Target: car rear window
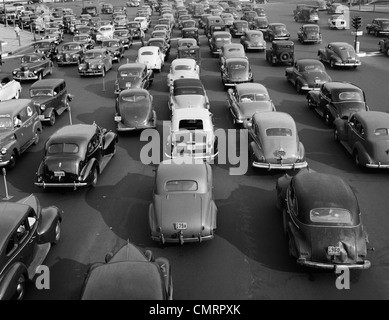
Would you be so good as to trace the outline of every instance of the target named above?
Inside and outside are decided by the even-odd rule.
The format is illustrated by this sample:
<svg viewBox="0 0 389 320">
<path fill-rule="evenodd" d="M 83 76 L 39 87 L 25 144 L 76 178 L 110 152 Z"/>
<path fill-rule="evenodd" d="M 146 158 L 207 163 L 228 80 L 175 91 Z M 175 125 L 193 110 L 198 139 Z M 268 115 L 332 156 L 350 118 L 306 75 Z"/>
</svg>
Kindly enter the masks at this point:
<svg viewBox="0 0 389 320">
<path fill-rule="evenodd" d="M 30 91 L 30 95 L 31 97 L 40 96 L 53 96 L 53 91 L 50 89 L 31 89 Z"/>
<path fill-rule="evenodd" d="M 120 76 L 122 77 L 133 76 L 140 76 L 140 72 L 137 70 L 124 70 L 120 72 Z"/>
<path fill-rule="evenodd" d="M 186 191 L 197 191 L 198 189 L 198 185 L 196 181 L 190 180 L 174 180 L 166 182 L 165 189 L 165 190 L 169 192 Z"/>
<path fill-rule="evenodd" d="M 138 102 L 146 99 L 147 98 L 146 95 L 127 95 L 129 96 L 125 95 L 127 96 L 122 96 L 121 99 L 122 101 L 131 102 Z"/>
<path fill-rule="evenodd" d="M 175 70 L 190 70 L 192 69 L 191 66 L 187 65 L 179 65 L 175 67 Z"/>
<path fill-rule="evenodd" d="M 48 154 L 65 153 L 71 153 L 73 154 L 78 153 L 79 148 L 77 144 L 69 143 L 52 143 L 48 148 L 47 152 Z"/>
<path fill-rule="evenodd" d="M 343 92 L 339 93 L 339 101 L 347 101 L 351 100 L 356 101 L 363 101 L 362 93 L 353 91 L 351 92 Z"/>
<path fill-rule="evenodd" d="M 10 117 L 1 117 L 0 115 L 0 129 L 8 129 L 12 128 L 12 121 Z"/>
<path fill-rule="evenodd" d="M 266 135 L 269 136 L 292 136 L 292 130 L 288 128 L 270 128 L 266 130 Z"/>
<path fill-rule="evenodd" d="M 374 134 L 378 136 L 383 136 L 388 135 L 388 129 L 386 128 L 377 128 L 376 130 L 375 128 Z"/>
<path fill-rule="evenodd" d="M 194 130 L 199 129 L 197 130 L 202 130 L 203 128 L 203 121 L 200 119 L 187 119 L 185 120 L 181 120 L 179 123 L 179 129 Z"/>
<path fill-rule="evenodd" d="M 190 87 L 186 88 L 178 88 L 174 90 L 174 94 L 175 96 L 182 95 L 204 95 L 204 91 L 202 88 L 198 87 Z"/>
<path fill-rule="evenodd" d="M 268 98 L 268 95 L 264 94 L 244 94 L 240 96 L 240 101 L 243 102 L 264 101 L 270 100 Z"/>
<path fill-rule="evenodd" d="M 155 53 L 151 51 L 145 51 L 141 53 L 142 57 L 144 55 L 152 55 Z"/>
<path fill-rule="evenodd" d="M 351 223 L 352 221 L 352 217 L 350 211 L 347 210 L 342 208 L 315 208 L 317 209 L 312 209 L 310 212 L 310 220 L 315 223 L 331 223 L 335 224 L 342 223 Z"/>
</svg>

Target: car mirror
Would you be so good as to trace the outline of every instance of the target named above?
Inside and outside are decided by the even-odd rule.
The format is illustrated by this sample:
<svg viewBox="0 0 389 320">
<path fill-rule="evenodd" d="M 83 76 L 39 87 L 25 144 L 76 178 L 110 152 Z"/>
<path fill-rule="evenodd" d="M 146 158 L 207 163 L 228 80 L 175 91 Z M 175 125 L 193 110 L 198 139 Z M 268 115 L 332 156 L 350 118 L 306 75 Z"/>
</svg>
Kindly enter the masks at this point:
<svg viewBox="0 0 389 320">
<path fill-rule="evenodd" d="M 249 119 L 245 120 L 244 119 L 243 126 L 245 129 L 250 129 L 252 127 L 252 123 L 251 120 L 247 120 Z"/>
<path fill-rule="evenodd" d="M 113 254 L 114 253 L 110 252 L 106 254 L 105 258 L 105 262 L 107 263 L 112 259 L 113 255 Z"/>
</svg>

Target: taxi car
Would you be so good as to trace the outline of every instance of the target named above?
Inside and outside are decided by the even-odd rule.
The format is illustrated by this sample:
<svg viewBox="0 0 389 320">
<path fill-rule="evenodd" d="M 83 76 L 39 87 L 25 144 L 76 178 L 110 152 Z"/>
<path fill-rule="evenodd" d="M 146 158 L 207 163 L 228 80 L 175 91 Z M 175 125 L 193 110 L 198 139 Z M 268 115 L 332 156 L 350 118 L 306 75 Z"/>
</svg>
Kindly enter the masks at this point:
<svg viewBox="0 0 389 320">
<path fill-rule="evenodd" d="M 376 37 L 381 36 L 388 36 L 389 34 L 389 18 L 374 18 L 371 23 L 367 24 L 366 26 L 366 30 L 367 34 L 374 34 Z"/>
<path fill-rule="evenodd" d="M 305 91 L 316 90 L 320 90 L 321 85 L 327 82 L 332 81 L 331 77 L 326 73 L 325 66 L 321 62 L 315 59 L 299 59 L 294 62 L 293 67 L 289 67 L 285 69 L 285 74 L 286 78 L 296 89 L 297 93 L 301 93 Z"/>
<path fill-rule="evenodd" d="M 265 86 L 259 83 L 244 83 L 240 84 L 237 84 L 234 88 L 228 89 L 227 96 L 227 102 L 229 111 L 232 117 L 233 125 L 241 125 L 246 120 L 250 120 L 255 113 L 272 111 L 276 111 L 275 106 L 269 95 L 268 91 Z"/>
<path fill-rule="evenodd" d="M 116 99 L 115 107 L 116 111 L 114 118 L 117 125 L 117 132 L 126 131 L 140 130 L 148 128 L 156 128 L 157 124 L 157 116 L 153 106 L 153 97 L 147 89 L 135 88 L 129 88 L 121 91 Z"/>
<path fill-rule="evenodd" d="M 109 52 L 112 58 L 112 61 L 119 63 L 124 56 L 124 47 L 120 39 L 110 39 L 108 40 L 103 40 L 102 39 L 100 47 L 105 49 Z"/>
<path fill-rule="evenodd" d="M 54 205 L 42 207 L 37 197 L 33 194 L 14 202 L 0 202 L 0 300 L 22 300 L 25 295 L 27 285 L 27 281 L 32 281 L 36 275 L 36 271 L 46 258 L 53 244 L 55 244 L 60 240 L 62 216 L 60 209 Z"/>
<path fill-rule="evenodd" d="M 306 43 L 321 43 L 322 40 L 322 36 L 319 25 L 313 24 L 303 24 L 305 25 L 301 26 L 297 33 L 298 39 L 299 42 L 303 44 Z"/>
<path fill-rule="evenodd" d="M 176 79 L 173 83 L 172 90 L 171 88 L 169 98 L 168 105 L 170 110 L 174 113 L 175 109 L 184 108 L 204 108 L 209 109 L 210 105 L 208 97 L 205 89 L 200 79 L 186 78 L 181 79 Z"/>
<path fill-rule="evenodd" d="M 276 112 L 267 112 L 255 113 L 252 117 L 250 121 L 244 121 L 244 126 L 248 131 L 250 140 L 249 143 L 249 153 L 251 157 L 253 167 L 256 168 L 271 170 L 294 170 L 307 167 L 308 164 L 305 159 L 305 150 L 304 146 L 299 139 L 296 124 L 293 118 L 287 113 L 275 111 Z"/>
<path fill-rule="evenodd" d="M 253 30 L 246 30 L 243 35 L 240 39 L 240 43 L 244 46 L 245 51 L 252 50 L 266 51 L 266 42 L 264 39 L 263 33 L 261 31 Z"/>
<path fill-rule="evenodd" d="M 116 144 L 118 140 L 117 134 L 107 130 L 94 123 L 92 124 L 79 124 L 67 125 L 59 129 L 49 137 L 45 144 L 44 155 L 36 173 L 36 180 L 35 185 L 44 188 L 49 188 L 66 187 L 76 189 L 80 187 L 87 186 L 96 187 L 99 177 L 116 152 Z"/>
<path fill-rule="evenodd" d="M 334 137 L 336 141 L 341 143 L 346 150 L 352 155 L 354 162 L 357 167 L 375 168 L 382 169 L 389 169 L 389 153 L 388 149 L 389 143 L 389 114 L 385 112 L 373 111 L 367 112 L 357 112 L 352 114 L 347 118 L 339 118 L 334 121 Z"/>
<path fill-rule="evenodd" d="M 332 125 L 334 120 L 337 118 L 347 118 L 354 113 L 360 111 L 368 111 L 369 109 L 366 100 L 365 94 L 363 90 L 357 86 L 351 83 L 335 81 L 330 81 L 321 85 L 321 86 L 319 91 L 309 91 L 306 97 L 309 108 L 315 110 L 325 121 L 328 125 Z"/>
<path fill-rule="evenodd" d="M 88 270 L 82 287 L 81 300 L 173 300 L 173 282 L 172 278 L 171 265 L 168 259 L 162 257 L 154 258 L 151 250 L 143 251 L 132 243 L 128 242 L 115 253 L 111 252 L 107 253 L 105 259 L 105 263 L 99 262 L 92 264 Z"/>
<path fill-rule="evenodd" d="M 35 82 L 31 85 L 29 93 L 35 107 L 39 114 L 39 118 L 41 121 L 48 122 L 51 127 L 56 123 L 56 118 L 64 112 L 70 110 L 70 102 L 72 101 L 73 95 L 69 94 L 67 91 L 66 83 L 64 79 L 43 79 Z"/>
<path fill-rule="evenodd" d="M 11 169 L 15 167 L 18 159 L 30 146 L 38 144 L 39 142 L 42 131 L 42 126 L 38 117 L 38 113 L 30 99 L 14 99 L 0 102 L 0 167 L 4 167 L 6 166 Z"/>
<path fill-rule="evenodd" d="M 83 43 L 75 42 L 66 42 L 62 47 L 61 51 L 59 51 L 55 58 L 55 62 L 56 61 L 58 66 L 71 65 L 77 65 L 83 62 L 86 49 L 85 45 Z"/>
<path fill-rule="evenodd" d="M 350 270 L 357 269 L 368 269 L 372 264 L 367 258 L 367 245 L 368 241 L 367 234 L 362 222 L 361 210 L 355 193 L 348 183 L 340 177 L 335 175 L 315 172 L 311 170 L 304 170 L 293 176 L 287 174 L 278 179 L 276 187 L 277 199 L 277 205 L 282 213 L 283 229 L 288 243 L 289 255 L 296 260 L 297 264 L 305 267 L 323 269 L 336 271 L 338 267 L 346 267 Z"/>
<path fill-rule="evenodd" d="M 142 63 L 127 63 L 119 66 L 117 73 L 117 77 L 115 81 L 114 89 L 114 93 L 118 94 L 125 89 L 134 88 L 149 89 L 154 79 L 154 72 L 150 69 L 148 69 L 146 65 Z"/>
<path fill-rule="evenodd" d="M 13 79 L 11 74 L 1 72 L 0 75 L 0 102 L 3 101 L 13 99 L 19 99 L 22 88 L 20 82 L 17 81 Z"/>
<path fill-rule="evenodd" d="M 214 234 L 217 227 L 217 207 L 214 200 L 213 191 L 213 178 L 211 166 L 207 163 L 187 163 L 177 164 L 173 161 L 169 160 L 164 160 L 158 166 L 156 172 L 155 183 L 152 202 L 149 207 L 149 224 L 151 232 L 151 239 L 162 244 L 169 243 L 176 243 L 182 245 L 186 243 L 207 241 L 214 238 Z"/>
<path fill-rule="evenodd" d="M 14 79 L 18 81 L 29 80 L 39 80 L 47 75 L 51 75 L 54 67 L 53 62 L 42 53 L 37 53 L 33 52 L 35 53 L 30 53 L 22 55 L 20 59 L 21 65 L 19 68 L 15 68 L 12 73 Z"/>
<path fill-rule="evenodd" d="M 194 59 L 186 58 L 177 58 L 179 59 L 174 59 L 171 64 L 169 73 L 167 77 L 167 84 L 169 88 L 169 89 L 173 86 L 173 82 L 177 79 L 188 78 L 200 79 L 200 69 L 195 60 Z"/>
<path fill-rule="evenodd" d="M 203 160 L 209 162 L 216 158 L 218 154 L 218 141 L 214 131 L 213 116 L 208 109 L 189 107 L 191 108 L 178 108 L 172 113 L 170 130 L 166 145 L 165 155 L 169 158 L 173 158 L 173 159 L 184 156 L 192 157 L 194 159 Z"/>
<path fill-rule="evenodd" d="M 225 63 L 221 67 L 221 78 L 224 88 L 232 87 L 239 83 L 252 82 L 254 81 L 253 74 L 251 68 L 250 61 L 246 58 L 229 58 L 225 60 Z"/>
<path fill-rule="evenodd" d="M 282 23 L 269 23 L 269 24 L 265 32 L 264 31 L 264 36 L 265 40 L 267 40 L 271 42 L 275 40 L 289 40 L 290 36 L 290 34 L 286 27 L 286 25 Z"/>
<path fill-rule="evenodd" d="M 112 57 L 110 53 L 104 48 L 96 48 L 85 51 L 84 62 L 78 65 L 78 72 L 81 77 L 91 75 L 101 75 L 103 78 L 109 70 L 112 69 Z"/>
<path fill-rule="evenodd" d="M 209 47 L 213 55 L 219 55 L 221 51 L 222 46 L 228 44 L 232 43 L 232 37 L 229 31 L 215 31 L 209 41 Z"/>
<path fill-rule="evenodd" d="M 135 62 L 139 63 L 143 63 L 146 64 L 149 69 L 154 70 L 161 72 L 164 65 L 165 56 L 164 55 L 161 51 L 159 47 L 155 46 L 145 46 L 140 48 L 139 47 L 137 57 Z"/>
</svg>

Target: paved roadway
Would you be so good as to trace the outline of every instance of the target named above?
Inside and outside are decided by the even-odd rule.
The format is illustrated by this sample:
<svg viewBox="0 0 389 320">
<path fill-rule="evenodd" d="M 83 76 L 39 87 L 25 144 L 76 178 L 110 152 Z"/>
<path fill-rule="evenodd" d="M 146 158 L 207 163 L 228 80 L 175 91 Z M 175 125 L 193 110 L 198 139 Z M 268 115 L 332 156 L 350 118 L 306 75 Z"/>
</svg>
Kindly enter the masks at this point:
<svg viewBox="0 0 389 320">
<path fill-rule="evenodd" d="M 153 167 L 141 164 L 139 154 L 144 142 L 139 142 L 139 133 L 120 135 L 117 155 L 100 177 L 98 186 L 93 189 L 81 189 L 74 192 L 60 190 L 44 191 L 34 186 L 35 172 L 42 157 L 44 142 L 55 130 L 70 122 L 66 114 L 60 117 L 54 127 L 45 127 L 41 141 L 23 156 L 15 169 L 7 173 L 9 195 L 17 199 L 34 192 L 45 206 L 54 204 L 63 210 L 62 239 L 45 260 L 51 271 L 51 290 L 39 291 L 30 285 L 26 299 L 78 299 L 85 273 L 90 263 L 103 260 L 108 251 L 117 249 L 128 239 L 143 248 L 151 249 L 156 256 L 164 256 L 170 260 L 173 268 L 174 300 L 221 299 L 249 300 L 271 299 L 389 299 L 389 232 L 388 199 L 389 181 L 387 172 L 359 170 L 355 168 L 350 157 L 341 146 L 333 141 L 332 132 L 308 107 L 304 95 L 298 95 L 290 84 L 285 81 L 284 66 L 272 67 L 266 62 L 264 53 L 248 53 L 256 81 L 265 84 L 278 110 L 290 113 L 297 122 L 300 138 L 305 146 L 310 167 L 317 171 L 339 175 L 349 182 L 357 194 L 363 214 L 363 220 L 370 237 L 370 245 L 376 249 L 368 254 L 373 266 L 352 283 L 350 290 L 336 290 L 334 273 L 310 271 L 298 268 L 288 255 L 286 242 L 283 236 L 281 214 L 275 209 L 275 180 L 283 173 L 254 171 L 250 167 L 245 175 L 229 176 L 229 165 L 214 164 L 214 190 L 218 212 L 218 227 L 215 239 L 200 244 L 170 245 L 162 247 L 150 240 L 147 215 L 153 187 Z M 114 130 L 114 101 L 113 86 L 118 64 L 104 78 L 79 78 L 76 67 L 55 68 L 52 77 L 66 78 L 69 90 L 75 97 L 72 107 L 73 123 L 91 123 L 95 121 L 102 126 Z M 369 54 L 362 58 L 363 66 L 354 70 L 328 70 L 333 80 L 351 81 L 365 89 L 371 110 L 387 111 L 387 78 L 389 71 L 388 56 Z M 201 41 L 203 57 L 201 78 L 207 89 L 217 128 L 232 129 L 233 125 L 226 108 L 226 94 L 222 85 L 216 59 L 211 56 L 204 36 Z M 319 45 L 302 45 L 297 42 L 297 30 L 300 24 L 293 21 L 292 11 L 297 1 L 288 0 L 265 5 L 270 22 L 286 22 L 296 44 L 296 58 L 316 57 Z M 159 120 L 169 120 L 166 79 L 170 58 L 162 73 L 157 74 L 151 90 Z M 323 37 L 323 46 L 330 41 L 354 41 L 350 31 L 331 31 L 326 26 L 328 14 L 320 12 Z M 369 53 L 377 51 L 378 37 L 361 36 L 361 50 Z M 135 44 L 124 56 L 133 62 L 140 44 Z M 18 62 L 9 59 L 3 68 L 10 71 Z M 23 84 L 22 97 L 27 97 L 30 84 Z M 373 18 L 373 13 L 362 13 L 365 23 Z M 175 56 L 175 42 L 170 56 Z M 131 8 L 129 16 L 133 16 L 136 10 Z M 4 187 L 0 185 L 0 194 L 4 195 Z M 124 0 L 114 0 L 114 5 Z M 162 131 L 161 122 L 157 130 Z M 153 15 L 154 24 L 158 17 Z"/>
</svg>

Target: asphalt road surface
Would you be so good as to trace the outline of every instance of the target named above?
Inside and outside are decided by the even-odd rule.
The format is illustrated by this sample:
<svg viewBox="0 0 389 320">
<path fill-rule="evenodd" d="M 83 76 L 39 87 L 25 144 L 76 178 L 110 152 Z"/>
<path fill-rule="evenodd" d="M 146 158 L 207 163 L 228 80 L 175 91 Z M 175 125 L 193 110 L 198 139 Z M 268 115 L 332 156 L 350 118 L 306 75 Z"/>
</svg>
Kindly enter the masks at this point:
<svg viewBox="0 0 389 320">
<path fill-rule="evenodd" d="M 128 240 L 145 249 L 151 249 L 156 257 L 161 256 L 168 258 L 172 266 L 175 300 L 198 300 L 321 299 L 389 299 L 389 223 L 388 206 L 389 175 L 385 170 L 358 170 L 349 155 L 333 138 L 333 133 L 315 113 L 308 109 L 305 95 L 299 95 L 285 77 L 285 66 L 271 66 L 266 62 L 264 53 L 247 53 L 254 73 L 254 79 L 267 87 L 278 111 L 290 112 L 297 124 L 300 138 L 306 148 L 306 157 L 310 167 L 319 172 L 334 174 L 344 178 L 356 192 L 362 212 L 362 219 L 369 235 L 370 246 L 376 248 L 367 255 L 373 266 L 351 282 L 350 290 L 338 290 L 335 285 L 335 273 L 300 269 L 288 255 L 286 239 L 283 234 L 281 214 L 276 210 L 275 180 L 284 172 L 266 172 L 250 169 L 243 175 L 229 175 L 230 164 L 213 164 L 214 193 L 218 209 L 217 232 L 213 241 L 191 244 L 161 246 L 150 239 L 148 220 L 148 207 L 152 197 L 154 166 L 141 164 L 140 151 L 145 142 L 140 141 L 140 132 L 120 134 L 116 156 L 103 172 L 97 187 L 77 190 L 42 190 L 34 185 L 35 173 L 42 158 L 45 140 L 60 127 L 69 123 L 68 113 L 61 114 L 54 127 L 44 126 L 42 140 L 22 156 L 16 168 L 7 172 L 8 192 L 16 200 L 34 192 L 43 206 L 56 205 L 63 211 L 62 239 L 50 252 L 45 262 L 50 269 L 50 290 L 37 290 L 31 283 L 25 299 L 79 299 L 84 276 L 90 264 L 104 259 L 106 253 L 117 249 Z M 114 113 L 114 84 L 118 64 L 104 78 L 98 77 L 80 78 L 74 66 L 55 68 L 50 78 L 65 78 L 69 90 L 75 97 L 71 104 L 72 123 L 96 123 L 108 129 L 115 130 Z M 326 69 L 333 80 L 350 81 L 364 89 L 371 110 L 388 111 L 387 97 L 389 68 L 388 57 L 377 53 L 379 38 L 364 34 L 360 39 L 360 50 L 368 54 L 361 58 L 363 65 L 356 69 Z M 303 45 L 297 42 L 297 31 L 301 23 L 294 22 L 292 12 L 298 1 L 274 1 L 264 6 L 270 22 L 285 22 L 294 42 L 296 58 L 317 58 L 317 49 L 333 41 L 345 41 L 353 44 L 354 37 L 350 30 L 334 31 L 327 27 L 328 14 L 321 11 L 319 24 L 323 35 L 323 44 Z M 216 128 L 235 129 L 227 109 L 226 94 L 221 81 L 217 58 L 212 57 L 205 38 L 201 36 L 202 62 L 201 78 L 207 90 Z M 160 74 L 156 74 L 154 83 L 151 88 L 158 117 L 158 130 L 162 133 L 162 123 L 170 119 L 166 81 L 170 63 L 175 55 L 176 42 L 172 41 L 171 56 Z M 134 61 L 140 43 L 135 43 L 126 53 L 121 63 Z M 362 13 L 364 26 L 374 17 L 388 17 L 388 14 Z M 17 59 L 8 59 L 3 67 L 4 71 L 10 71 L 19 64 Z M 54 4 L 54 6 L 74 7 L 77 14 L 81 11 L 80 3 Z M 28 97 L 30 83 L 22 83 L 22 98 Z M 135 16 L 136 8 L 128 9 L 130 18 Z M 5 197 L 5 187 L 0 184 L 0 194 Z M 125 4 L 123 0 L 112 0 L 112 4 Z M 154 13 L 152 27 L 159 17 Z M 173 37 L 179 37 L 179 31 L 175 29 Z M 65 41 L 70 41 L 71 35 L 65 35 Z"/>
</svg>

